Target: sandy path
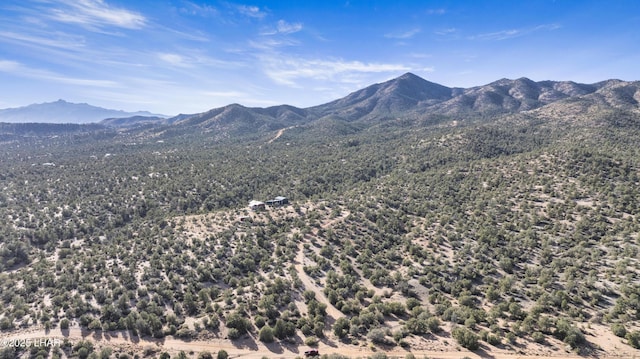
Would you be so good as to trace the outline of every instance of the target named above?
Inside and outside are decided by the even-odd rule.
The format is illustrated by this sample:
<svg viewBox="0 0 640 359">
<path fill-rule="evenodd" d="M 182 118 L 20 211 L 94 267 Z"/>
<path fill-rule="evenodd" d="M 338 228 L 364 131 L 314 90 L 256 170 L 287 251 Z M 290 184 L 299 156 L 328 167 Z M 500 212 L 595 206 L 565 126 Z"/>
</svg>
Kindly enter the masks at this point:
<svg viewBox="0 0 640 359">
<path fill-rule="evenodd" d="M 298 126 L 290 126 L 290 127 L 279 129 L 274 138 L 270 139 L 267 143 L 271 143 L 278 139 L 278 138 L 282 136 L 283 133 L 287 130 L 297 127 Z"/>
<path fill-rule="evenodd" d="M 304 255 L 304 243 L 301 242 L 298 246 L 298 253 L 296 257 L 296 262 L 294 266 L 298 274 L 299 279 L 300 279 L 307 290 L 311 290 L 315 293 L 315 297 L 318 302 L 323 303 L 327 305 L 326 311 L 328 316 L 333 317 L 331 318 L 336 319 L 346 316 L 332 305 L 318 285 L 316 285 L 315 280 L 306 274 L 303 269 L 304 265 L 305 256 Z"/>
<path fill-rule="evenodd" d="M 327 305 L 327 315 L 333 318 L 334 320 L 345 316 L 344 314 L 332 305 L 320 287 L 316 284 L 315 280 L 304 272 L 305 259 L 304 250 L 304 244 L 308 242 L 308 238 L 304 238 L 307 240 L 298 244 L 298 253 L 296 257 L 296 262 L 294 266 L 298 274 L 299 279 L 301 280 L 306 289 L 315 292 L 316 300 Z M 321 228 L 327 228 L 342 220 L 348 216 L 350 212 L 344 210 L 341 215 L 326 222 L 321 224 Z"/>
<path fill-rule="evenodd" d="M 169 337 L 160 340 L 132 338 L 125 332 L 97 332 L 83 331 L 78 328 L 72 328 L 63 332 L 59 329 L 54 329 L 48 332 L 42 329 L 7 334 L 0 336 L 0 343 L 5 343 L 5 340 L 12 339 L 24 340 L 29 339 L 67 339 L 72 343 L 82 340 L 90 340 L 98 344 L 98 347 L 107 346 L 114 348 L 124 348 L 128 350 L 142 351 L 149 348 L 154 348 L 159 352 L 166 351 L 170 353 L 176 353 L 181 351 L 198 353 L 204 351 L 214 353 L 224 349 L 233 358 L 243 358 L 258 359 L 264 357 L 290 358 L 303 357 L 304 351 L 308 349 L 303 346 L 282 346 L 277 343 L 266 345 L 254 339 L 250 338 L 233 343 L 227 340 L 220 339 L 184 341 Z M 369 347 L 358 347 L 329 341 L 320 343 L 318 348 L 321 354 L 328 354 L 335 353 L 354 358 L 370 356 L 377 352 L 383 352 L 391 357 L 404 358 L 406 354 L 411 353 L 418 358 L 427 357 L 431 359 L 460 359 L 466 356 L 470 358 L 519 359 L 584 359 L 584 357 L 563 353 L 556 355 L 530 356 L 511 353 L 495 352 L 470 352 L 466 350 L 440 351 L 419 350 L 413 351 L 396 348 L 387 351 L 381 350 L 372 351 Z M 627 354 L 618 356 L 598 356 L 599 359 L 635 358 Z"/>
</svg>

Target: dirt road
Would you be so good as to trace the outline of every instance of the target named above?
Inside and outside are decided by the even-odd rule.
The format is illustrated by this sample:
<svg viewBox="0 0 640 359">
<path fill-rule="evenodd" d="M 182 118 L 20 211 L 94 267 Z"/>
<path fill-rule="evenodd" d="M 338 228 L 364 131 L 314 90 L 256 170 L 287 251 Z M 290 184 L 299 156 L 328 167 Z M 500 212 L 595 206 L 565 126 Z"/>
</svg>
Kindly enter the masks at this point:
<svg viewBox="0 0 640 359">
<path fill-rule="evenodd" d="M 304 263 L 305 258 L 304 253 L 304 244 L 300 243 L 298 247 L 298 253 L 296 257 L 296 262 L 294 266 L 298 274 L 299 279 L 301 280 L 305 288 L 314 292 L 316 300 L 327 305 L 327 315 L 334 319 L 336 319 L 346 316 L 332 305 L 318 285 L 316 285 L 315 280 L 308 276 L 306 272 L 304 272 Z"/>
<path fill-rule="evenodd" d="M 85 331 L 78 328 L 71 328 L 64 331 L 56 329 L 47 332 L 43 329 L 32 330 L 20 332 L 6 333 L 0 336 L 0 345 L 5 344 L 11 340 L 24 340 L 46 339 L 50 341 L 68 339 L 72 344 L 81 340 L 89 340 L 95 343 L 97 348 L 108 347 L 141 353 L 146 350 L 153 350 L 159 353 L 164 351 L 174 354 L 183 351 L 187 353 L 197 353 L 205 351 L 212 353 L 224 350 L 233 358 L 259 359 L 264 357 L 271 358 L 289 358 L 304 357 L 305 346 L 283 346 L 277 343 L 266 345 L 253 338 L 249 338 L 233 342 L 222 339 L 185 341 L 169 337 L 162 339 L 140 339 L 136 337 L 132 337 L 126 332 L 97 332 Z M 480 358 L 509 359 L 585 359 L 565 352 L 557 355 L 529 356 L 512 353 L 492 352 L 470 352 L 465 350 L 439 351 L 420 350 L 413 351 L 396 348 L 386 351 L 379 349 L 374 351 L 369 347 L 362 347 L 327 341 L 319 344 L 318 349 L 321 354 L 330 354 L 334 353 L 353 358 L 361 358 L 370 356 L 377 352 L 383 352 L 389 357 L 404 358 L 409 352 L 417 358 L 443 359 Z M 620 356 L 598 356 L 599 359 L 607 359 L 634 358 L 628 354 Z"/>
</svg>

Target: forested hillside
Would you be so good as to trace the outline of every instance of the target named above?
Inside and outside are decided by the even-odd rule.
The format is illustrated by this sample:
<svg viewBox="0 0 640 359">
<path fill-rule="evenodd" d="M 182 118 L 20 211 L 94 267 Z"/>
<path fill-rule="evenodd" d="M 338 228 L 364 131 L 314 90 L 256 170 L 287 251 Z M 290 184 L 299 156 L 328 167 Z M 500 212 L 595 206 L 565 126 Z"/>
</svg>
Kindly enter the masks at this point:
<svg viewBox="0 0 640 359">
<path fill-rule="evenodd" d="M 3 334 L 34 327 L 65 328 L 79 326 L 90 331 L 126 330 L 139 337 L 220 338 L 239 340 L 249 334 L 260 341 L 315 344 L 319 340 L 388 347 L 401 346 L 409 349 L 448 345 L 490 351 L 494 348 L 530 353 L 572 350 L 582 354 L 607 352 L 596 339 L 612 332 L 626 353 L 640 347 L 640 204 L 640 118 L 632 110 L 572 112 L 576 116 L 551 116 L 557 109 L 545 107 L 538 111 L 493 118 L 477 117 L 465 121 L 444 115 L 436 121 L 383 119 L 366 126 L 335 119 L 224 139 L 209 133 L 152 134 L 146 130 L 12 138 L 0 144 L 0 328 Z M 250 199 L 265 200 L 281 195 L 290 198 L 290 205 L 254 212 L 246 208 Z M 81 349 L 65 348 L 69 356 Z"/>
</svg>

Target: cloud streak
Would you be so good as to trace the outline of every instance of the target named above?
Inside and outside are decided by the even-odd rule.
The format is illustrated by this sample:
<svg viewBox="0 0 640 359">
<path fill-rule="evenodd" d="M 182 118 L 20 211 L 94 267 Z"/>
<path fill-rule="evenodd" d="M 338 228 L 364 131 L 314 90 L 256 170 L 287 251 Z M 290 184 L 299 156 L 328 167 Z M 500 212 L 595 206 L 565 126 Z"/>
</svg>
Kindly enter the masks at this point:
<svg viewBox="0 0 640 359">
<path fill-rule="evenodd" d="M 69 50 L 74 49 L 78 49 L 84 47 L 84 38 L 77 36 L 73 36 L 65 34 L 51 34 L 47 37 L 6 31 L 0 31 L 0 41 L 3 40 L 18 43 L 23 46 L 26 43 L 38 46 L 43 46 L 53 48 L 57 48 Z"/>
<path fill-rule="evenodd" d="M 197 4 L 191 1 L 184 1 L 183 6 L 179 8 L 180 12 L 191 16 L 210 17 L 215 17 L 221 15 L 218 9 L 212 6 L 206 4 L 202 5 Z"/>
<path fill-rule="evenodd" d="M 255 6 L 241 5 L 237 5 L 236 8 L 239 13 L 246 16 L 259 19 L 264 18 L 267 14 L 266 12 L 262 11 L 259 7 Z"/>
<path fill-rule="evenodd" d="M 413 37 L 421 32 L 421 28 L 415 28 L 407 31 L 392 33 L 388 33 L 384 35 L 385 38 L 398 39 L 409 39 Z"/>
<path fill-rule="evenodd" d="M 111 26 L 129 29 L 139 29 L 145 26 L 147 21 L 145 17 L 137 13 L 120 8 L 111 7 L 102 0 L 60 0 L 59 3 L 65 7 L 61 8 L 53 8 L 50 15 L 51 19 L 61 22 L 75 24 L 91 29 L 98 29 L 107 26 Z"/>
<path fill-rule="evenodd" d="M 120 85 L 116 82 L 108 80 L 89 79 L 65 76 L 51 71 L 28 67 L 18 62 L 9 60 L 0 60 L 0 72 L 8 73 L 15 76 L 40 80 L 71 85 L 110 88 L 120 87 Z"/>
<path fill-rule="evenodd" d="M 446 14 L 447 11 L 445 9 L 441 8 L 436 8 L 438 9 L 429 9 L 425 12 L 429 15 L 442 15 Z"/>
<path fill-rule="evenodd" d="M 278 35 L 278 34 L 282 35 L 286 35 L 295 33 L 301 31 L 303 28 L 303 24 L 298 22 L 294 23 L 290 23 L 284 20 L 279 20 L 275 25 L 275 26 L 264 29 L 259 35 L 267 36 Z"/>
<path fill-rule="evenodd" d="M 385 73 L 405 71 L 409 71 L 411 67 L 401 64 L 382 63 L 372 62 L 348 61 L 341 59 L 326 60 L 320 59 L 307 59 L 291 57 L 275 56 L 263 56 L 262 58 L 265 74 L 274 81 L 280 84 L 292 86 L 297 86 L 296 81 L 303 79 L 326 81 L 333 81 L 347 83 L 360 82 L 352 77 L 359 74 Z"/>
<path fill-rule="evenodd" d="M 187 63 L 185 58 L 182 56 L 178 54 L 172 53 L 159 53 L 157 55 L 159 59 L 173 66 L 180 67 L 191 67 L 191 65 Z"/>
<path fill-rule="evenodd" d="M 285 34 L 289 34 L 301 31 L 303 27 L 304 26 L 300 23 L 289 23 L 283 20 L 279 20 L 277 24 L 277 29 L 278 33 Z"/>
<path fill-rule="evenodd" d="M 545 24 L 530 28 L 511 29 L 503 30 L 495 32 L 478 34 L 469 37 L 470 40 L 489 41 L 500 41 L 519 37 L 542 31 L 552 31 L 560 28 L 561 26 L 557 24 Z"/>
</svg>

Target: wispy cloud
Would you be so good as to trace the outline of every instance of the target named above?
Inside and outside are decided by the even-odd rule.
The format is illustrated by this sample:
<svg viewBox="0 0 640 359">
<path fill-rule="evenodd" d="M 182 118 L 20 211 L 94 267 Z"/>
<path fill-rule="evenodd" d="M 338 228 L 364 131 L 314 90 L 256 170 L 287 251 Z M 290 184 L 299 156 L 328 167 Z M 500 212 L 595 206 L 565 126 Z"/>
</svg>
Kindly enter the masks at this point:
<svg viewBox="0 0 640 359">
<path fill-rule="evenodd" d="M 112 88 L 121 86 L 117 83 L 109 80 L 90 79 L 66 76 L 48 70 L 44 70 L 30 67 L 18 62 L 9 60 L 0 60 L 0 72 L 10 73 L 11 75 L 16 76 L 64 84 L 81 86 L 102 87 Z"/>
<path fill-rule="evenodd" d="M 267 13 L 261 10 L 258 6 L 238 5 L 237 4 L 236 8 L 238 12 L 246 16 L 254 18 L 264 18 L 267 14 Z"/>
<path fill-rule="evenodd" d="M 398 39 L 409 39 L 421 32 L 421 28 L 415 28 L 405 31 L 388 33 L 383 36 L 387 38 Z"/>
<path fill-rule="evenodd" d="M 292 39 L 282 38 L 278 39 L 272 38 L 262 38 L 258 40 L 249 40 L 249 46 L 255 49 L 262 50 L 273 50 L 278 48 L 291 46 L 295 46 L 300 45 L 298 41 Z"/>
<path fill-rule="evenodd" d="M 433 54 L 427 53 L 410 53 L 407 55 L 413 58 L 420 59 L 433 58 Z"/>
<path fill-rule="evenodd" d="M 523 34 L 522 30 L 518 29 L 511 29 L 507 30 L 503 30 L 495 32 L 479 34 L 468 37 L 473 40 L 495 41 L 504 40 L 517 37 L 524 35 Z"/>
<path fill-rule="evenodd" d="M 444 29 L 437 30 L 434 32 L 436 35 L 443 36 L 449 36 L 457 33 L 459 31 L 455 28 L 446 28 Z"/>
<path fill-rule="evenodd" d="M 205 4 L 201 5 L 190 1 L 183 1 L 183 6 L 179 8 L 179 11 L 184 14 L 195 16 L 207 17 L 216 16 L 220 14 L 219 10 L 215 7 Z"/>
<path fill-rule="evenodd" d="M 172 52 L 160 52 L 151 54 L 165 64 L 169 65 L 171 68 L 192 69 L 195 71 L 208 71 L 214 69 L 239 69 L 247 66 L 246 61 L 242 59 L 237 59 L 229 61 L 211 56 L 208 54 L 195 49 L 184 48 L 180 50 L 180 53 Z M 145 57 L 145 55 L 140 55 L 140 57 Z"/>
<path fill-rule="evenodd" d="M 269 55 L 262 58 L 265 74 L 274 81 L 281 84 L 293 86 L 297 86 L 296 81 L 302 79 L 320 80 L 342 82 L 359 82 L 359 79 L 354 79 L 354 75 L 360 74 L 383 73 L 405 71 L 409 71 L 411 67 L 401 64 L 352 61 L 348 61 L 341 59 L 332 59 L 328 60 L 320 59 L 309 59 Z"/>
<path fill-rule="evenodd" d="M 207 91 L 202 93 L 204 94 L 202 95 L 213 97 L 234 98 L 240 98 L 245 97 L 248 95 L 246 93 L 237 91 Z"/>
<path fill-rule="evenodd" d="M 21 68 L 21 64 L 17 62 L 8 60 L 0 60 L 0 72 L 6 72 L 11 73 L 15 72 Z"/>
<path fill-rule="evenodd" d="M 111 26 L 129 29 L 140 29 L 146 25 L 147 19 L 142 15 L 123 8 L 118 8 L 110 6 L 102 0 L 58 0 L 57 3 L 64 7 L 55 7 L 50 10 L 50 18 L 60 22 L 76 24 L 83 26 L 90 29 L 98 29 L 107 26 Z"/>
<path fill-rule="evenodd" d="M 200 94 L 210 103 L 212 102 L 220 106 L 225 105 L 231 102 L 237 103 L 248 104 L 255 106 L 269 106 L 279 104 L 277 101 L 261 98 L 262 95 L 251 94 L 246 92 L 230 90 L 231 91 L 205 91 Z"/>
<path fill-rule="evenodd" d="M 278 33 L 284 34 L 288 34 L 297 32 L 302 30 L 303 26 L 302 23 L 289 23 L 283 20 L 279 20 L 277 24 L 277 27 Z"/>
<path fill-rule="evenodd" d="M 178 54 L 172 53 L 160 53 L 156 55 L 159 59 L 173 66 L 180 67 L 191 67 L 191 66 L 184 57 Z"/>
<path fill-rule="evenodd" d="M 510 29 L 493 32 L 474 35 L 469 37 L 470 40 L 491 41 L 498 41 L 510 39 L 527 35 L 537 32 L 542 31 L 552 31 L 560 28 L 561 26 L 557 24 L 546 24 L 528 28 Z"/>
<path fill-rule="evenodd" d="M 298 22 L 290 23 L 284 20 L 279 20 L 275 25 L 268 27 L 264 28 L 260 33 L 260 35 L 267 36 L 276 35 L 280 34 L 281 35 L 285 35 L 295 33 L 301 31 L 303 28 L 303 24 Z"/>
<path fill-rule="evenodd" d="M 80 48 L 84 47 L 84 38 L 68 34 L 54 33 L 50 33 L 48 37 L 5 31 L 0 31 L 0 41 L 5 41 L 16 42 L 22 45 L 28 44 L 56 48 L 67 49 L 67 50 Z"/>
<path fill-rule="evenodd" d="M 436 9 L 428 9 L 426 12 L 427 14 L 432 15 L 442 15 L 446 14 L 446 10 L 442 8 L 438 8 Z"/>
</svg>

